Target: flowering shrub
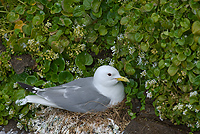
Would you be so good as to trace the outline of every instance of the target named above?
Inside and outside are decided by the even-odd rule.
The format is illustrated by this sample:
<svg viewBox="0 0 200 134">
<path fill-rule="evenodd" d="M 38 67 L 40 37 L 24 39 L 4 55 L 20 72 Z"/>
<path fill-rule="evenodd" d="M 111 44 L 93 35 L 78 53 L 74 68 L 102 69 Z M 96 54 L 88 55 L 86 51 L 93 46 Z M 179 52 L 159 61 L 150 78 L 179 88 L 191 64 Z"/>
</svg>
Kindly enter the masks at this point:
<svg viewBox="0 0 200 134">
<path fill-rule="evenodd" d="M 133 119 L 136 115 L 132 111 L 132 98 L 136 97 L 140 99 L 142 105 L 141 110 L 145 109 L 145 97 L 154 99 L 155 112 L 162 119 L 169 119 L 175 124 L 185 124 L 194 131 L 199 130 L 200 114 L 199 96 L 200 82 L 200 9 L 199 11 L 200 3 L 194 0 L 183 1 L 173 0 L 169 1 L 163 0 L 142 1 L 122 0 L 115 1 L 109 0 L 105 1 L 93 0 L 18 0 L 11 1 L 5 0 L 1 2 L 1 17 L 0 26 L 5 46 L 7 51 L 0 54 L 0 67 L 2 71 L 0 71 L 1 88 L 0 92 L 1 100 L 0 112 L 4 111 L 6 114 L 0 117 L 0 124 L 6 124 L 8 119 L 13 117 L 17 117 L 21 123 L 26 124 L 27 120 L 34 115 L 27 105 L 23 107 L 18 107 L 12 103 L 26 95 L 23 89 L 15 89 L 12 85 L 17 81 L 21 81 L 35 86 L 48 87 L 64 83 L 80 77 L 85 77 L 93 75 L 94 69 L 103 64 L 108 64 L 117 68 L 122 75 L 126 75 L 131 81 L 125 85 L 125 91 L 127 95 L 127 100 L 126 104 L 130 106 L 128 113 Z M 37 63 L 37 73 L 28 68 L 24 73 L 19 75 L 15 73 L 5 58 L 9 60 L 12 55 L 20 55 L 23 54 L 29 54 L 34 58 Z M 3 107 L 4 103 L 8 107 Z"/>
</svg>

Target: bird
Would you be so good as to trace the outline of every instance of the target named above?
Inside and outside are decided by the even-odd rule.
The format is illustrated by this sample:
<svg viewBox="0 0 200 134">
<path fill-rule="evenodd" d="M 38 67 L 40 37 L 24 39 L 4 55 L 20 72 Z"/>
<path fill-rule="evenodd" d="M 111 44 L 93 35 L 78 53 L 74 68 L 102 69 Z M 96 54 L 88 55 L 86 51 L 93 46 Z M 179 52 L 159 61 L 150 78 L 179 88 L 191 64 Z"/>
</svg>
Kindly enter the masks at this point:
<svg viewBox="0 0 200 134">
<path fill-rule="evenodd" d="M 126 82 L 130 82 L 127 78 L 120 75 L 117 69 L 111 66 L 107 65 L 99 66 L 96 70 L 93 77 L 80 78 L 75 80 L 58 86 L 47 88 L 45 88 L 41 89 L 21 82 L 17 82 L 21 87 L 35 94 L 36 95 L 28 95 L 22 100 L 26 102 L 23 105 L 27 103 L 33 103 L 40 104 L 57 108 L 64 109 L 69 111 L 82 113 L 104 111 L 110 107 L 114 106 L 121 102 L 125 97 L 124 86 L 122 82 L 122 81 Z"/>
</svg>

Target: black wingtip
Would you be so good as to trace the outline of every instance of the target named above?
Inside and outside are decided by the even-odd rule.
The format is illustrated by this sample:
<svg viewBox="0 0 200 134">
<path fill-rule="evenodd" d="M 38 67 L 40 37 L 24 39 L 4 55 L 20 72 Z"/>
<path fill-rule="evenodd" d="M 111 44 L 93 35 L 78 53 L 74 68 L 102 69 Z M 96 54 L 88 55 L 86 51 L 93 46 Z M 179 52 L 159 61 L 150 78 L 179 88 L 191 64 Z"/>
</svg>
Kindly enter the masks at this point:
<svg viewBox="0 0 200 134">
<path fill-rule="evenodd" d="M 31 92 L 35 91 L 34 88 L 34 86 L 30 86 L 30 85 L 19 82 L 17 82 L 21 87 Z"/>
</svg>

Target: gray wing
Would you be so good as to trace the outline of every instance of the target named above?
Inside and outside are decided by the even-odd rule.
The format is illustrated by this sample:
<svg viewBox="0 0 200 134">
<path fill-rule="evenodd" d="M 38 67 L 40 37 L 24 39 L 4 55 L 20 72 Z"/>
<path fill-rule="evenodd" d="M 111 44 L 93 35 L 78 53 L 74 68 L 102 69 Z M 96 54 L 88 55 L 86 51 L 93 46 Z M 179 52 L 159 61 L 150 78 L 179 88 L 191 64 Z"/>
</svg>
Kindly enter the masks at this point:
<svg viewBox="0 0 200 134">
<path fill-rule="evenodd" d="M 95 87 L 94 86 L 92 80 L 93 82 L 93 77 L 86 77 L 88 78 L 83 78 L 55 87 L 48 88 L 44 91 L 41 91 L 37 93 L 40 97 L 41 96 L 47 100 L 52 102 L 64 109 L 75 112 L 80 112 L 84 113 L 88 111 L 94 112 L 99 111 L 103 111 L 107 108 L 106 106 L 110 103 L 110 99 L 99 93 Z"/>
</svg>

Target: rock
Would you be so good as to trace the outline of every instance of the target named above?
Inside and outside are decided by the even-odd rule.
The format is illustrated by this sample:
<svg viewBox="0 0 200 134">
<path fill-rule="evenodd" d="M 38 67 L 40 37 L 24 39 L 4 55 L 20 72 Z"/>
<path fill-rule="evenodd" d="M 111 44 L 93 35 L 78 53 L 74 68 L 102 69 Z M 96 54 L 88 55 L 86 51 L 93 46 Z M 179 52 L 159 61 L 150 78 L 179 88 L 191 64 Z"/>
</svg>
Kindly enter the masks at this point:
<svg viewBox="0 0 200 134">
<path fill-rule="evenodd" d="M 34 70 L 37 66 L 37 64 L 34 59 L 32 59 L 31 55 L 25 54 L 24 55 L 16 56 L 12 56 L 11 61 L 11 63 L 14 69 L 17 74 L 20 74 L 24 72 L 25 67 L 30 67 Z"/>
<path fill-rule="evenodd" d="M 152 104 L 153 104 L 153 101 L 148 99 L 147 98 L 146 103 L 145 110 L 138 113 L 136 118 L 132 120 L 126 128 L 124 134 L 187 134 L 191 131 L 190 130 L 187 126 L 181 125 L 177 125 L 177 126 L 172 123 L 168 120 L 165 120 L 161 121 L 155 114 L 154 110 L 155 110 Z M 195 132 L 192 134 L 200 134 L 200 132 Z"/>
</svg>

